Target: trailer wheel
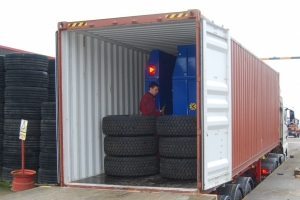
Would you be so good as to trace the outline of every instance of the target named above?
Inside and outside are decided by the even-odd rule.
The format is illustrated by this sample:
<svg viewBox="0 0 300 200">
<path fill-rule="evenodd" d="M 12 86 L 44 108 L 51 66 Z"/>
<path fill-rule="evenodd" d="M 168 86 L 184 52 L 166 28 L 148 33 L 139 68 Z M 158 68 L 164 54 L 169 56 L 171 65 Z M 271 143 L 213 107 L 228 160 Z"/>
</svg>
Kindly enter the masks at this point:
<svg viewBox="0 0 300 200">
<path fill-rule="evenodd" d="M 242 200 L 244 196 L 242 189 L 240 185 L 241 184 L 226 184 L 225 187 L 221 187 L 219 193 L 219 195 L 226 195 L 230 196 L 230 199 L 233 200 Z"/>
<path fill-rule="evenodd" d="M 134 157 L 122 157 L 106 156 L 104 160 L 104 165 L 105 173 L 108 175 L 114 176 L 131 177 L 144 176 L 157 174 L 159 171 L 159 160 L 157 156 Z"/>
<path fill-rule="evenodd" d="M 284 159 L 284 155 L 282 154 L 273 153 L 269 153 L 268 158 L 276 158 L 277 160 L 278 165 L 281 165 L 283 163 Z"/>
<path fill-rule="evenodd" d="M 229 196 L 227 195 L 218 195 L 218 200 L 231 200 Z"/>
<path fill-rule="evenodd" d="M 158 153 L 158 138 L 154 136 L 150 136 L 130 137 L 118 137 L 106 136 L 104 139 L 104 151 L 107 155 L 116 156 L 138 156 L 153 155 L 157 153 Z"/>
<path fill-rule="evenodd" d="M 131 115 L 110 115 L 112 116 L 107 116 L 103 118 L 102 126 L 103 128 L 103 132 L 105 135 L 112 136 L 137 136 L 150 135 L 154 135 L 156 132 L 156 117 L 154 116 Z"/>
<path fill-rule="evenodd" d="M 236 184 L 240 184 L 241 187 L 243 191 L 244 195 L 245 196 L 251 192 L 254 187 L 254 183 L 251 177 L 238 177 L 236 180 Z"/>
<path fill-rule="evenodd" d="M 196 158 L 197 156 L 197 152 L 196 137 L 161 137 L 159 140 L 159 152 L 162 156 L 172 158 Z"/>
<path fill-rule="evenodd" d="M 279 163 L 279 161 L 277 157 L 268 157 L 263 160 L 262 161 L 266 163 L 274 163 L 275 169 L 274 170 L 278 167 Z"/>
<path fill-rule="evenodd" d="M 197 170 L 196 165 L 197 167 L 196 160 L 197 159 L 180 159 L 166 158 L 162 157 L 160 161 L 160 175 L 165 178 L 175 179 L 179 179 L 194 180 L 196 179 Z"/>
<path fill-rule="evenodd" d="M 156 122 L 157 129 L 157 133 L 162 136 L 184 136 L 182 137 L 191 136 L 196 136 L 197 132 L 196 126 L 197 126 L 196 120 L 196 116 L 188 115 L 186 116 L 166 115 L 157 118 L 157 124 Z"/>
</svg>

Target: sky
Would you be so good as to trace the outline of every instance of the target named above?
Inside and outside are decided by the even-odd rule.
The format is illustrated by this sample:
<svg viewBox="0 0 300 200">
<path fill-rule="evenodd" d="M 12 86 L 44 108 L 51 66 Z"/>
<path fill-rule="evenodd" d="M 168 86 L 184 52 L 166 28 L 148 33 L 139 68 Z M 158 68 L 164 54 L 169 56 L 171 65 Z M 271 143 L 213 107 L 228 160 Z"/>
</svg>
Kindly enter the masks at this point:
<svg viewBox="0 0 300 200">
<path fill-rule="evenodd" d="M 11 47 L 50 56 L 55 56 L 55 33 L 57 29 L 57 23 L 63 21 L 78 21 L 141 15 L 182 11 L 190 9 L 199 9 L 203 15 L 218 25 L 222 25 L 230 30 L 231 36 L 258 57 L 269 57 L 300 56 L 299 46 L 300 48 L 300 0 L 294 0 L 189 0 L 119 0 L 47 0 L 1 0 L 1 6 L 0 17 L 1 21 L 0 36 L 0 45 Z M 300 117 L 300 70 L 300 59 L 298 60 L 287 60 L 265 61 L 268 65 L 280 73 L 280 82 L 281 92 L 285 106 L 290 108 L 294 107 L 296 114 L 296 118 Z"/>
</svg>

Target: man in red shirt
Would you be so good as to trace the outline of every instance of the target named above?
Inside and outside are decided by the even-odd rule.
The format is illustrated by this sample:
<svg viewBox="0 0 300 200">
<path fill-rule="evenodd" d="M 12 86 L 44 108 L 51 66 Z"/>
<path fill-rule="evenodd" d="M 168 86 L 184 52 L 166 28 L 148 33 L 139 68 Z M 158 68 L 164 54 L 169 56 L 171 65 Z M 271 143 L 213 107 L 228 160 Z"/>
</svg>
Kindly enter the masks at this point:
<svg viewBox="0 0 300 200">
<path fill-rule="evenodd" d="M 142 113 L 142 115 L 146 115 L 159 116 L 163 115 L 163 110 L 159 111 L 155 109 L 155 100 L 154 96 L 158 93 L 159 87 L 158 83 L 152 82 L 149 85 L 149 90 L 142 98 L 140 102 L 140 110 Z"/>
</svg>

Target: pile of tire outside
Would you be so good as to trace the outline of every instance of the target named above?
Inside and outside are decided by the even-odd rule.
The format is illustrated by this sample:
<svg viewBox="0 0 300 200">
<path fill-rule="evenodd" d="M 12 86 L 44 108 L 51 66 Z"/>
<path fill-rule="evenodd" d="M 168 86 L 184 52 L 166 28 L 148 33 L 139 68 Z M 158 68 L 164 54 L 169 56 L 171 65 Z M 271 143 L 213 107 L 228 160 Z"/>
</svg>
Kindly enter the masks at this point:
<svg viewBox="0 0 300 200">
<path fill-rule="evenodd" d="M 49 59 L 48 62 L 48 69 L 49 83 L 48 90 L 49 94 L 48 98 L 48 102 L 55 102 L 56 100 L 55 82 L 55 60 L 51 59 Z"/>
<path fill-rule="evenodd" d="M 21 141 L 19 138 L 19 132 L 21 119 L 28 120 L 28 124 L 25 143 L 25 169 L 35 170 L 38 174 L 39 165 L 40 141 L 41 106 L 42 103 L 48 100 L 48 88 L 49 80 L 47 70 L 48 72 L 48 60 L 46 56 L 35 54 L 14 53 L 5 55 L 5 86 L 6 84 L 5 93 L 4 118 L 3 159 L 2 179 L 6 181 L 11 181 L 12 179 L 11 170 L 21 169 Z M 38 175 L 36 174 L 33 180 L 37 181 Z"/>
<path fill-rule="evenodd" d="M 43 102 L 41 108 L 41 114 L 42 118 L 41 122 L 41 126 L 40 149 L 40 155 L 39 159 L 40 165 L 38 176 L 38 182 L 42 184 L 57 184 L 57 158 L 56 135 L 56 102 Z"/>
<path fill-rule="evenodd" d="M 4 60 L 4 56 L 2 55 L 0 55 L 0 174 L 2 174 L 3 160 L 3 145 L 4 127 L 4 98 L 5 80 L 5 73 Z"/>
<path fill-rule="evenodd" d="M 159 173 L 159 159 L 157 155 L 158 151 L 158 138 L 155 136 L 156 132 L 156 117 L 152 116 L 130 115 L 111 115 L 103 118 L 102 124 L 103 128 L 103 132 L 106 136 L 104 140 L 104 151 L 106 155 L 104 161 L 105 174 L 112 176 L 127 177 L 149 176 Z"/>
<path fill-rule="evenodd" d="M 163 137 L 159 137 L 159 152 L 161 156 L 160 163 L 160 176 L 171 179 L 182 179 L 191 180 L 196 179 L 197 170 L 196 165 L 197 167 L 196 160 L 197 156 L 196 137 L 197 130 L 196 129 L 196 116 L 165 115 L 157 118 L 157 122 L 156 126 L 158 135 Z"/>
</svg>

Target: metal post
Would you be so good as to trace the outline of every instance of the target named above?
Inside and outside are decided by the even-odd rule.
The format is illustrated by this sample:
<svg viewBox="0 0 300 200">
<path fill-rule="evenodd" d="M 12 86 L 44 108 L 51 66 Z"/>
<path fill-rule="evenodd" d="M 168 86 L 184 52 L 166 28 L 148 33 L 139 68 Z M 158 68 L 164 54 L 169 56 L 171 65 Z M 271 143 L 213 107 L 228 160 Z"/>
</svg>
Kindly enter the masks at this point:
<svg viewBox="0 0 300 200">
<path fill-rule="evenodd" d="M 21 151 L 22 155 L 22 175 L 24 175 L 24 171 L 25 161 L 25 154 L 24 156 L 25 152 L 25 142 L 26 141 L 22 140 L 22 153 Z"/>
</svg>

